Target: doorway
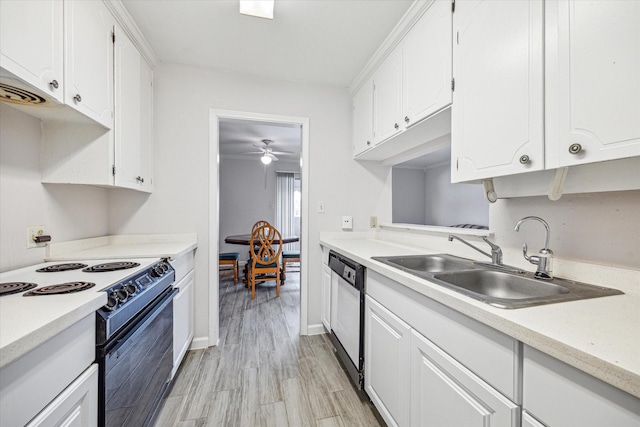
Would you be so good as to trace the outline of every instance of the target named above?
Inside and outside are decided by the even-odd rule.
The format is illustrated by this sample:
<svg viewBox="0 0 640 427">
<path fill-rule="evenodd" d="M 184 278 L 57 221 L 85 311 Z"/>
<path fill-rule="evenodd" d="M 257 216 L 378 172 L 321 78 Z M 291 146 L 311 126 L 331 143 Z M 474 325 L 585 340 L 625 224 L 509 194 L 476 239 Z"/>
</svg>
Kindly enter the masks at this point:
<svg viewBox="0 0 640 427">
<path fill-rule="evenodd" d="M 308 262 L 307 256 L 308 252 L 308 182 L 309 122 L 308 118 L 272 115 L 257 113 L 220 110 L 210 110 L 210 177 L 209 203 L 211 215 L 209 219 L 209 240 L 208 249 L 210 262 L 209 311 L 209 345 L 217 345 L 220 337 L 219 324 L 219 294 L 218 257 L 220 241 L 226 236 L 220 234 L 225 232 L 220 227 L 222 204 L 220 186 L 220 166 L 221 162 L 220 141 L 221 124 L 232 122 L 240 122 L 244 121 L 256 124 L 273 125 L 298 129 L 301 143 L 299 156 L 296 160 L 299 166 L 298 172 L 301 201 L 300 206 L 300 308 L 300 335 L 307 335 L 307 292 L 308 275 L 306 266 Z M 255 161 L 259 163 L 259 156 L 265 144 L 261 141 L 256 144 L 252 143 L 253 150 L 257 150 Z M 278 165 L 270 169 L 264 168 L 264 177 L 278 169 Z M 276 146 L 267 141 L 266 146 L 277 152 Z M 271 202 L 274 209 L 274 222 L 275 220 L 275 197 Z M 258 186 L 263 182 L 266 186 L 267 181 L 263 180 Z M 244 191 L 240 186 L 237 191 Z M 240 248 L 234 251 L 244 250 Z"/>
</svg>

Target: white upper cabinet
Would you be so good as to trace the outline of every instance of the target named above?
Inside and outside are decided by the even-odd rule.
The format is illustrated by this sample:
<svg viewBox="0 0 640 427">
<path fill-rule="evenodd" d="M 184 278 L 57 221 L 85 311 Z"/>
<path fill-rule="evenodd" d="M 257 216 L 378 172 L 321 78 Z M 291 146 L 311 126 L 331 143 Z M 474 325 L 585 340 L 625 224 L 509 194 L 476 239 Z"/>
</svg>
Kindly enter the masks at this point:
<svg viewBox="0 0 640 427">
<path fill-rule="evenodd" d="M 102 1 L 69 0 L 64 2 L 65 20 L 65 103 L 109 129 L 113 126 L 113 33 L 114 19 Z"/>
<path fill-rule="evenodd" d="M 543 110 L 543 2 L 538 0 L 526 1 L 502 1 L 477 0 L 456 2 L 453 18 L 453 75 L 455 82 L 452 113 L 452 182 L 459 182 L 544 169 Z"/>
<path fill-rule="evenodd" d="M 115 177 L 115 186 L 151 192 L 152 180 L 151 174 L 152 112 L 152 73 L 151 69 L 127 35 L 116 26 L 115 49 Z"/>
<path fill-rule="evenodd" d="M 403 52 L 402 63 L 402 87 L 403 123 L 405 127 L 409 127 L 452 103 L 451 79 L 452 53 L 451 39 L 452 27 L 451 4 L 446 1 L 435 1 L 425 13 L 421 19 L 414 25 L 405 38 L 402 45 Z"/>
<path fill-rule="evenodd" d="M 402 47 L 398 46 L 393 50 L 376 71 L 373 77 L 373 140 L 376 145 L 400 132 L 403 126 L 402 123 Z"/>
<path fill-rule="evenodd" d="M 450 120 L 448 114 L 430 121 L 429 125 L 425 125 L 425 118 L 432 117 L 451 104 L 451 66 L 452 57 L 451 34 L 451 3 L 444 1 L 415 2 L 408 14 L 412 18 L 406 18 L 399 26 L 405 30 L 396 29 L 395 40 L 385 44 L 395 47 L 379 51 L 377 55 L 384 58 L 372 73 L 372 77 L 365 82 L 354 95 L 354 157 L 365 160 L 385 160 L 450 133 Z"/>
<path fill-rule="evenodd" d="M 14 75 L 53 98 L 62 103 L 64 86 L 63 73 L 63 1 L 0 1 L 0 66 Z"/>
<path fill-rule="evenodd" d="M 546 54 L 547 68 L 546 81 L 547 109 L 546 113 L 547 167 L 559 167 L 636 156 L 640 156 L 640 1 L 577 1 L 559 0 L 546 3 Z"/>
<path fill-rule="evenodd" d="M 373 146 L 373 80 L 369 79 L 365 83 L 355 94 L 353 98 L 353 152 L 354 156 L 364 152 Z"/>
</svg>

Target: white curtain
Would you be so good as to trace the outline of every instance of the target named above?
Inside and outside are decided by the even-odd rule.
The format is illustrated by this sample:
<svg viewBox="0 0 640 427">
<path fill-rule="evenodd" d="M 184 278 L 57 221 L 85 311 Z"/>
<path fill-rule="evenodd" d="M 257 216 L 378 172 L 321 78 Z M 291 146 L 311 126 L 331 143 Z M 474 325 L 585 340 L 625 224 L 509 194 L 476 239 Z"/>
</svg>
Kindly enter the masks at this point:
<svg viewBox="0 0 640 427">
<path fill-rule="evenodd" d="M 287 172 L 276 172 L 276 227 L 281 233 L 283 237 L 288 236 L 296 236 L 296 228 L 296 222 L 300 220 L 294 216 L 295 201 L 294 197 L 295 187 L 295 174 Z M 299 242 L 284 245 L 283 250 L 299 250 Z"/>
</svg>

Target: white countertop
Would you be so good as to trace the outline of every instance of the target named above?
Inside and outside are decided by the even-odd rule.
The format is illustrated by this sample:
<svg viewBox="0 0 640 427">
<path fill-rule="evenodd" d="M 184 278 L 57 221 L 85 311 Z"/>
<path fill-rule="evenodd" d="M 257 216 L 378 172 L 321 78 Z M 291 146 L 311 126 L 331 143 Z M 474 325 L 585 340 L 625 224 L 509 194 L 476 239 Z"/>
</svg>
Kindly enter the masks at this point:
<svg viewBox="0 0 640 427">
<path fill-rule="evenodd" d="M 197 236 L 194 232 L 187 234 L 147 235 L 122 235 L 106 236 L 59 243 L 48 244 L 46 261 L 62 261 L 92 259 L 101 258 L 105 259 L 154 257 L 174 260 L 197 248 Z"/>
<path fill-rule="evenodd" d="M 622 290 L 626 294 L 599 298 L 509 310 L 496 308 L 461 294 L 371 259 L 372 256 L 383 256 L 444 253 L 469 257 L 469 253 L 459 254 L 454 252 L 458 246 L 449 246 L 446 251 L 402 244 L 381 240 L 367 236 L 360 238 L 343 238 L 327 235 L 321 237 L 321 245 L 337 251 L 370 269 L 388 277 L 426 296 L 460 312 L 635 396 L 640 398 L 640 271 L 566 262 L 572 266 L 565 268 L 592 278 L 588 281 L 583 277 L 567 277 L 572 279 Z M 554 260 L 558 264 L 562 265 L 562 260 Z"/>
<path fill-rule="evenodd" d="M 15 282 L 23 282 L 34 283 L 40 287 L 63 283 L 79 281 L 96 283 L 94 287 L 79 292 L 59 295 L 23 296 L 25 292 L 0 296 L 0 368 L 14 361 L 87 316 L 92 315 L 99 308 L 107 303 L 107 294 L 102 290 L 156 262 L 160 258 L 138 258 L 132 259 L 127 257 L 125 261 L 138 262 L 139 266 L 131 269 L 100 273 L 88 273 L 77 270 L 53 273 L 40 273 L 35 270 L 45 266 L 60 263 L 56 262 L 44 263 L 6 272 L 0 274 L 0 283 Z M 87 266 L 113 261 L 105 259 L 86 260 Z"/>
</svg>

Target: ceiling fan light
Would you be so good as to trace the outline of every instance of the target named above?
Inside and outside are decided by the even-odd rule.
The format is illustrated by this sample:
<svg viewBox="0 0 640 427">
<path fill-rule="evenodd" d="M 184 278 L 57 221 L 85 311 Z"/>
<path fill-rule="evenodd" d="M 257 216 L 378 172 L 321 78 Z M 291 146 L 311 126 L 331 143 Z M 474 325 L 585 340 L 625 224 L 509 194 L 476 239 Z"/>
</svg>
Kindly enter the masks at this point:
<svg viewBox="0 0 640 427">
<path fill-rule="evenodd" d="M 261 158 L 261 162 L 266 165 L 269 165 L 272 161 L 271 157 L 270 157 L 265 153 Z"/>
<path fill-rule="evenodd" d="M 273 19 L 274 13 L 274 0 L 239 0 L 240 7 L 239 10 L 241 14 L 263 18 L 269 19 Z"/>
</svg>

